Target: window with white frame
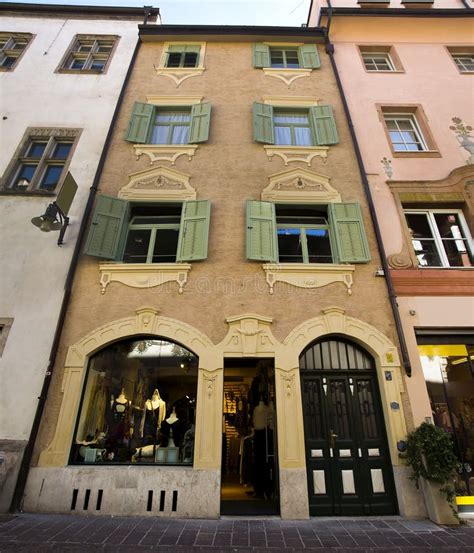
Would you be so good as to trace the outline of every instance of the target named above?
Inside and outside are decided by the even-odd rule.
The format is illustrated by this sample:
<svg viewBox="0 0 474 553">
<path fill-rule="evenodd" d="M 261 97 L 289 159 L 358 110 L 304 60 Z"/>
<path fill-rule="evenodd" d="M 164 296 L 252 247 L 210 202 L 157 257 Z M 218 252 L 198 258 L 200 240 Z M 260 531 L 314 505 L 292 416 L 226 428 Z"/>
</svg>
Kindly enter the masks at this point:
<svg viewBox="0 0 474 553">
<path fill-rule="evenodd" d="M 57 129 L 39 128 L 30 130 L 21 144 L 9 170 L 7 170 L 7 176 L 3 184 L 3 189 L 18 193 L 37 192 L 54 192 L 66 174 L 65 168 L 69 165 L 73 148 L 80 131 L 73 129 Z"/>
<path fill-rule="evenodd" d="M 405 210 L 405 216 L 411 237 L 413 249 L 417 258 L 419 267 L 473 267 L 472 252 L 472 240 L 462 212 L 458 210 L 432 209 L 430 210 Z"/>
<path fill-rule="evenodd" d="M 474 53 L 466 51 L 459 50 L 457 51 L 450 51 L 452 57 L 458 68 L 461 73 L 467 73 L 474 72 Z"/>
<path fill-rule="evenodd" d="M 367 71 L 379 72 L 384 71 L 395 71 L 395 67 L 391 57 L 388 52 L 366 52 L 362 51 L 361 53 L 364 64 Z"/>
<path fill-rule="evenodd" d="M 0 69 L 8 71 L 13 69 L 16 65 L 32 38 L 31 33 L 0 33 Z"/>
<path fill-rule="evenodd" d="M 414 114 L 410 113 L 384 113 L 384 118 L 394 152 L 409 152 L 426 151 L 429 149 L 416 118 Z"/>
<path fill-rule="evenodd" d="M 287 68 L 291 69 L 300 67 L 299 52 L 298 48 L 270 47 L 270 66 L 273 68 Z"/>
<path fill-rule="evenodd" d="M 59 69 L 61 71 L 73 72 L 104 73 L 109 62 L 118 37 L 109 35 L 99 36 L 81 35 L 77 35 Z"/>
<path fill-rule="evenodd" d="M 274 109 L 273 121 L 275 134 L 275 145 L 282 145 L 311 146 L 316 142 L 312 135 L 308 110 L 300 110 L 292 111 L 284 109 L 280 110 Z"/>
</svg>

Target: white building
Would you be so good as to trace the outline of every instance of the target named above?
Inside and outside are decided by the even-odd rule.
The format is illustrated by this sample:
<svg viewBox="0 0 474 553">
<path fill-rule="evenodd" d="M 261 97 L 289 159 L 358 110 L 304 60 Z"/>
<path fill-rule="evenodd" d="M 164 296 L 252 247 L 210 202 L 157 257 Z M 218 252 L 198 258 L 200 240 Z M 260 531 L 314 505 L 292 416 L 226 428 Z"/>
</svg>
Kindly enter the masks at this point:
<svg viewBox="0 0 474 553">
<path fill-rule="evenodd" d="M 156 23 L 160 13 L 157 8 L 117 8 L 3 3 L 0 7 L 0 225 L 1 229 L 0 260 L 0 512 L 9 508 L 23 457 L 41 400 L 43 383 L 49 379 L 50 357 L 54 356 L 54 338 L 63 300 L 68 294 L 65 285 L 83 215 L 118 100 L 131 63 L 137 42 L 137 26 L 145 20 Z M 69 214 L 70 220 L 63 247 L 57 247 L 58 232 L 44 233 L 30 223 L 31 219 L 44 213 L 48 204 L 54 201 L 69 169 L 79 186 Z"/>
</svg>

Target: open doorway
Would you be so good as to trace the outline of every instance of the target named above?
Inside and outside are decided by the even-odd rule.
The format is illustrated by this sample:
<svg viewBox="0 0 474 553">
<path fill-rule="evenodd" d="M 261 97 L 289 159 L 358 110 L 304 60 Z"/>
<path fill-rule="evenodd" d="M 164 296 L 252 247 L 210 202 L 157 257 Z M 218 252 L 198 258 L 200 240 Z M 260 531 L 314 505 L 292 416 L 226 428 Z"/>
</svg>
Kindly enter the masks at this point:
<svg viewBox="0 0 474 553">
<path fill-rule="evenodd" d="M 221 515 L 274 515 L 279 513 L 279 507 L 276 420 L 276 408 L 273 359 L 241 358 L 230 358 L 225 360 L 224 369 L 223 424 L 223 435 L 221 487 Z"/>
</svg>

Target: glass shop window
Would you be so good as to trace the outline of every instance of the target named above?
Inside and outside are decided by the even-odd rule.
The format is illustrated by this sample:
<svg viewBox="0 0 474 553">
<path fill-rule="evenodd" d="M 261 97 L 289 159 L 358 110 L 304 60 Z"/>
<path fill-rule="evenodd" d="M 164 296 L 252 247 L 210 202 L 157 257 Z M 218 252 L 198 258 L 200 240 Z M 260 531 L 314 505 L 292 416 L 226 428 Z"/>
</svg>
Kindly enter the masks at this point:
<svg viewBox="0 0 474 553">
<path fill-rule="evenodd" d="M 153 337 L 142 337 L 119 342 L 101 350 L 90 359 L 71 455 L 71 464 L 138 464 L 189 465 L 193 464 L 198 364 L 198 358 L 191 352 L 178 344 Z"/>
<path fill-rule="evenodd" d="M 433 420 L 436 425 L 446 430 L 452 438 L 455 450 L 459 458 L 460 464 L 460 471 L 456 481 L 456 492 L 458 496 L 474 496 L 474 345 L 474 340 L 470 343 L 444 343 L 441 339 L 436 345 L 432 340 L 419 337 L 418 342 L 432 342 L 418 346 L 423 371 L 431 403 Z"/>
</svg>

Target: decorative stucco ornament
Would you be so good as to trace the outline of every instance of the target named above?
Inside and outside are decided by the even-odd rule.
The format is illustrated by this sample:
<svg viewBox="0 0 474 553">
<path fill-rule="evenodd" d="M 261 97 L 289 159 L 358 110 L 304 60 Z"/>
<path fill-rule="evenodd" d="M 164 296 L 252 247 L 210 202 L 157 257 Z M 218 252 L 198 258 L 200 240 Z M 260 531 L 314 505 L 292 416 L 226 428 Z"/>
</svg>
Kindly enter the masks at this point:
<svg viewBox="0 0 474 553">
<path fill-rule="evenodd" d="M 465 125 L 461 118 L 457 117 L 453 117 L 451 121 L 455 124 L 448 127 L 454 132 L 459 143 L 461 147 L 465 149 L 470 155 L 465 164 L 474 164 L 474 137 L 468 133 L 473 130 L 473 127 L 469 125 Z"/>
<path fill-rule="evenodd" d="M 393 174 L 393 169 L 391 164 L 392 162 L 388 158 L 384 157 L 385 158 L 382 158 L 381 162 L 383 166 L 385 174 L 386 174 L 389 179 L 392 178 Z"/>
</svg>

